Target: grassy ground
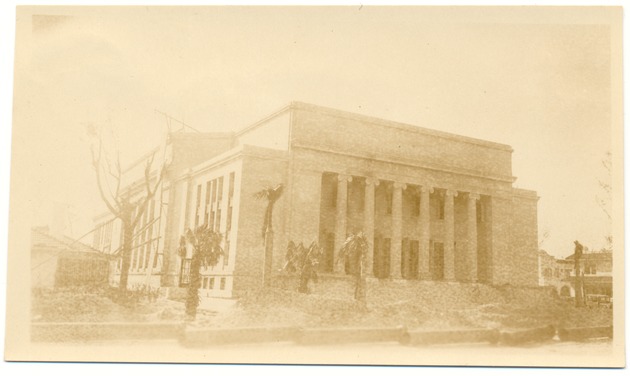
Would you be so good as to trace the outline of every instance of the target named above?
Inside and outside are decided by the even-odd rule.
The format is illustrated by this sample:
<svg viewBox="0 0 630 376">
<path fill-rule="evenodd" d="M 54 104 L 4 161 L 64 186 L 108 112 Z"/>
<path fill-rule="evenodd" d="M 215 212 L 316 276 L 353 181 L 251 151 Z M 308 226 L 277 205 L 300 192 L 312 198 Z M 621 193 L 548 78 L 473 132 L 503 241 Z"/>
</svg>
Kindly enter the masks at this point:
<svg viewBox="0 0 630 376">
<path fill-rule="evenodd" d="M 241 298 L 233 309 L 222 312 L 199 311 L 195 325 L 203 327 L 296 326 L 305 327 L 371 327 L 404 326 L 414 329 L 483 328 L 513 329 L 550 325 L 566 327 L 612 325 L 612 310 L 607 308 L 577 308 L 570 302 L 561 299 L 548 290 L 537 288 L 497 287 L 482 285 L 417 283 L 411 288 L 403 288 L 399 285 L 373 283 L 368 289 L 368 299 L 366 304 L 358 303 L 345 295 L 341 297 L 324 293 L 303 294 L 287 289 L 277 289 L 253 291 Z M 32 321 L 61 322 L 65 321 L 84 322 L 130 321 L 135 322 L 162 321 L 184 321 L 184 303 L 161 299 L 152 301 L 143 296 L 121 301 L 112 289 L 72 289 L 53 291 L 34 291 L 32 298 Z"/>
<path fill-rule="evenodd" d="M 141 322 L 165 320 L 183 320 L 183 304 L 169 301 L 165 299 L 151 299 L 147 296 L 131 292 L 127 298 L 121 299 L 116 288 L 103 288 L 74 288 L 51 290 L 33 290 L 31 297 L 31 317 L 34 322 Z"/>
</svg>

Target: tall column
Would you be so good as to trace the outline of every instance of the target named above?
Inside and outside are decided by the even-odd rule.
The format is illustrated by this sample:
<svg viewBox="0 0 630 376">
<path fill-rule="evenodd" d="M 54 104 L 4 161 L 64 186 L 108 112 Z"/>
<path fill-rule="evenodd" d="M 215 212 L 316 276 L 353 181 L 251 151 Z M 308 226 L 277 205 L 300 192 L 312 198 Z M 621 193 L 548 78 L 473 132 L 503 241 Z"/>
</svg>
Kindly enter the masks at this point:
<svg viewBox="0 0 630 376">
<path fill-rule="evenodd" d="M 365 274 L 369 276 L 373 274 L 374 231 L 375 194 L 375 188 L 379 183 L 378 179 L 368 177 L 365 180 L 365 189 L 364 212 L 364 226 L 363 231 L 368 243 L 368 247 L 366 261 L 366 267 Z"/>
<path fill-rule="evenodd" d="M 431 279 L 430 270 L 430 207 L 430 193 L 433 193 L 433 188 L 425 186 L 419 188 L 420 197 L 419 220 L 420 230 L 419 265 L 419 279 L 429 280 Z"/>
<path fill-rule="evenodd" d="M 454 199 L 457 195 L 457 191 L 449 189 L 447 189 L 445 193 L 444 210 L 444 279 L 448 281 L 455 281 L 454 264 L 455 255 L 454 252 Z"/>
<path fill-rule="evenodd" d="M 392 231 L 390 257 L 390 277 L 393 278 L 398 279 L 402 278 L 401 267 L 402 237 L 402 190 L 406 188 L 406 184 L 402 183 L 394 182 L 393 186 L 392 207 Z"/>
<path fill-rule="evenodd" d="M 471 282 L 477 282 L 478 273 L 477 260 L 477 222 L 476 203 L 479 198 L 479 194 L 469 192 L 467 210 L 467 250 L 469 266 L 469 277 Z"/>
<path fill-rule="evenodd" d="M 352 177 L 348 175 L 339 174 L 338 177 L 336 208 L 336 225 L 335 232 L 334 255 L 334 272 L 342 272 L 344 264 L 338 260 L 339 251 L 343 245 L 347 237 L 346 229 L 347 215 L 347 204 L 348 182 L 352 181 Z"/>
</svg>

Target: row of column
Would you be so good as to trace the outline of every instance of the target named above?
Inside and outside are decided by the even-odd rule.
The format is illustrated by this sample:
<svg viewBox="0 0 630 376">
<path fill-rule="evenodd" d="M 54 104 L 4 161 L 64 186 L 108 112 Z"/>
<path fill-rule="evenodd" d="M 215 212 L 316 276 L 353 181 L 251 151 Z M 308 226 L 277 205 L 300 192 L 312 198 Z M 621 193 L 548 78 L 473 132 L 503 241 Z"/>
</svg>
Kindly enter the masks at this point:
<svg viewBox="0 0 630 376">
<path fill-rule="evenodd" d="M 402 278 L 401 267 L 402 243 L 402 191 L 408 187 L 405 183 L 394 182 L 392 196 L 392 220 L 390 276 L 394 278 Z M 419 278 L 424 279 L 430 279 L 430 256 L 429 252 L 431 235 L 430 226 L 430 194 L 434 192 L 433 187 L 422 186 L 418 188 L 420 195 L 419 222 L 420 230 L 419 259 Z M 444 204 L 444 280 L 455 281 L 455 251 L 454 247 L 455 239 L 455 229 L 454 198 L 458 196 L 458 191 L 451 189 L 445 189 Z M 367 263 L 367 271 L 371 275 L 374 254 L 375 190 L 379 183 L 379 179 L 367 177 L 365 183 L 364 220 L 363 232 L 369 244 Z M 336 211 L 335 250 L 335 259 L 337 253 L 347 236 L 347 219 L 348 183 L 352 181 L 352 176 L 338 174 Z M 480 196 L 475 193 L 468 193 L 467 210 L 467 249 L 470 271 L 470 277 L 473 283 L 477 281 L 477 225 L 476 202 Z M 341 265 L 335 262 L 335 271 L 340 272 Z"/>
</svg>

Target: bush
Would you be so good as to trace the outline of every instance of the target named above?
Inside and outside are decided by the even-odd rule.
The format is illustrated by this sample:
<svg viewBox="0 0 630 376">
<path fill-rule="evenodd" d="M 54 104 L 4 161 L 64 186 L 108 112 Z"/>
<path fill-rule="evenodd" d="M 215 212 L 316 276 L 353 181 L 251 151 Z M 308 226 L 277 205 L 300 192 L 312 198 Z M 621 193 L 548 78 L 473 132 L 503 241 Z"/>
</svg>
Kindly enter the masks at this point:
<svg viewBox="0 0 630 376">
<path fill-rule="evenodd" d="M 135 307 L 144 302 L 152 303 L 156 301 L 160 293 L 160 288 L 142 284 L 143 285 L 138 284 L 130 287 L 124 292 L 120 291 L 117 287 L 110 287 L 107 292 L 107 296 L 113 301 L 127 307 Z"/>
</svg>

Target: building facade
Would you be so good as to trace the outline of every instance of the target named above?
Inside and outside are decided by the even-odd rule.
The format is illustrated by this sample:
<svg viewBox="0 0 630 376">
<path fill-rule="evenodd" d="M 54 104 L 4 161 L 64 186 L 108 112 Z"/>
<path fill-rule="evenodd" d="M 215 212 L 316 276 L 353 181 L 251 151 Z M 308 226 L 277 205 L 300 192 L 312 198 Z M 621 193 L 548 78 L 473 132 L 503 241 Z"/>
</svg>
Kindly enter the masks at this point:
<svg viewBox="0 0 630 376">
<path fill-rule="evenodd" d="M 612 297 L 612 252 L 601 251 L 593 252 L 585 250 L 580 259 L 580 276 L 582 280 L 583 290 L 583 295 L 604 295 Z M 539 286 L 553 286 L 560 296 L 567 297 L 575 297 L 575 287 L 576 275 L 574 255 L 558 259 L 543 250 L 539 252 Z"/>
<path fill-rule="evenodd" d="M 539 250 L 539 286 L 552 286 L 559 295 L 563 297 L 575 297 L 575 291 L 570 281 L 572 275 L 574 275 L 575 268 L 573 260 L 559 259 L 549 254 L 543 250 Z"/>
<path fill-rule="evenodd" d="M 224 235 L 225 256 L 217 266 L 203 270 L 202 295 L 232 297 L 262 283 L 264 253 L 261 232 L 266 203 L 255 199 L 254 194 L 265 187 L 284 184 L 284 192 L 273 211 L 274 235 L 273 271 L 282 268 L 288 241 L 308 243 L 317 240 L 325 252 L 319 266 L 322 273 L 346 273 L 344 266 L 336 261 L 336 256 L 347 235 L 362 231 L 370 241 L 367 263 L 367 274 L 375 278 L 435 280 L 536 286 L 538 282 L 537 219 L 537 194 L 533 191 L 515 188 L 511 165 L 512 147 L 505 145 L 302 103 L 292 104 L 240 132 L 221 134 L 182 133 L 169 135 L 168 152 L 171 162 L 159 196 L 154 199 L 155 210 L 145 213 L 149 224 L 160 211 L 160 225 L 155 224 L 133 252 L 137 259 L 130 278 L 140 274 L 140 281 L 171 286 L 179 284 L 187 263 L 176 255 L 180 237 L 186 229 L 207 223 Z M 105 239 L 121 238 L 116 235 L 101 236 Z M 106 215 L 96 222 L 106 223 Z"/>
</svg>

